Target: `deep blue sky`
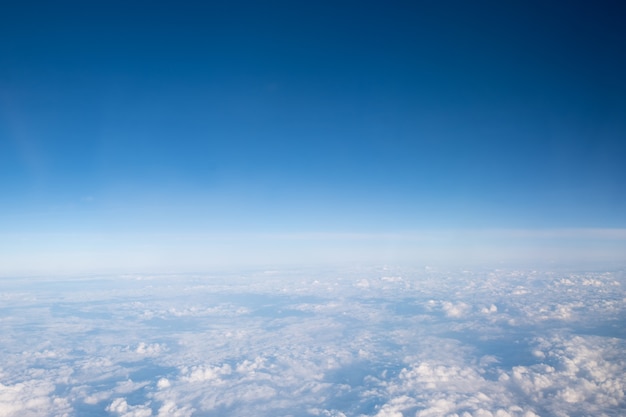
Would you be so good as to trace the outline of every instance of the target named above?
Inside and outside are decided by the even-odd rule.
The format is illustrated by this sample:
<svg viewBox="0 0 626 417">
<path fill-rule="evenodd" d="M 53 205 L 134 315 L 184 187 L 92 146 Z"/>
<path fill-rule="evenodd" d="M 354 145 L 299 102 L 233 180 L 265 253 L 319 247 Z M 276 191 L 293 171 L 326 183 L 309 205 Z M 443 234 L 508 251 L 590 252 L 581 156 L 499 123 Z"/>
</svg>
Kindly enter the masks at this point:
<svg viewBox="0 0 626 417">
<path fill-rule="evenodd" d="M 341 232 L 376 233 L 473 228 L 626 228 L 626 14 L 622 2 L 478 1 L 401 1 L 307 2 L 287 1 L 163 2 L 105 1 L 13 2 L 3 5 L 0 20 L 0 231 L 7 233 L 264 233 Z"/>
</svg>

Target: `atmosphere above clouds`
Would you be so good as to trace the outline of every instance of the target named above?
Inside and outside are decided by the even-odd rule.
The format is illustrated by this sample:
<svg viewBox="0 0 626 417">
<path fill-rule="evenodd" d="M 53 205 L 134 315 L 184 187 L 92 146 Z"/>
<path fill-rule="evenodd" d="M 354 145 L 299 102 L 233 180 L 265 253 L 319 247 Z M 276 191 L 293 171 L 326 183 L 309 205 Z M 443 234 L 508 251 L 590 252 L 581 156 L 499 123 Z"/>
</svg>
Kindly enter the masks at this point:
<svg viewBox="0 0 626 417">
<path fill-rule="evenodd" d="M 0 22 L 0 241 L 7 270 L 23 270 L 28 259 L 37 259 L 46 267 L 71 264 L 99 268 L 107 264 L 145 267 L 175 246 L 181 258 L 162 265 L 203 265 L 202 249 L 233 261 L 249 252 L 277 263 L 281 258 L 334 260 L 323 251 L 340 256 L 345 246 L 363 254 L 385 251 L 407 261 L 427 245 L 434 254 L 472 242 L 473 251 L 498 252 L 504 233 L 511 237 L 501 254 L 546 246 L 553 252 L 595 252 L 623 262 L 626 221 L 626 33 L 623 5 L 618 2 L 498 2 L 494 1 L 338 2 L 46 2 L 23 1 L 4 6 Z M 121 258 L 132 253 L 133 262 Z"/>
</svg>

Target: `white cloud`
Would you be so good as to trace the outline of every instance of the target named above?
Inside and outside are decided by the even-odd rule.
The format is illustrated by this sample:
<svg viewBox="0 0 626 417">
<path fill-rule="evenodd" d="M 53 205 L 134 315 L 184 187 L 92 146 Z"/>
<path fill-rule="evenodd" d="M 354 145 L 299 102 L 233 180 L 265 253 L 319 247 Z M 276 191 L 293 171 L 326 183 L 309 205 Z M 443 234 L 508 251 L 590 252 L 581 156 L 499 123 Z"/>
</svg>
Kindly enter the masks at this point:
<svg viewBox="0 0 626 417">
<path fill-rule="evenodd" d="M 482 313 L 486 314 L 490 314 L 497 313 L 498 310 L 496 305 L 492 304 L 488 307 L 483 307 L 481 310 Z"/>
<path fill-rule="evenodd" d="M 106 411 L 117 414 L 121 417 L 149 417 L 153 415 L 151 409 L 146 405 L 129 405 L 125 398 L 116 398 L 108 407 L 107 405 Z"/>
<path fill-rule="evenodd" d="M 168 388 L 171 386 L 171 382 L 166 378 L 160 378 L 157 383 L 157 387 L 160 389 L 163 389 Z"/>
<path fill-rule="evenodd" d="M 231 374 L 232 370 L 229 364 L 224 364 L 221 366 L 194 366 L 190 368 L 183 367 L 181 371 L 183 375 L 180 380 L 192 383 L 208 381 L 212 381 L 219 383 L 222 376 Z"/>
<path fill-rule="evenodd" d="M 347 417 L 345 414 L 337 410 L 330 410 L 324 409 L 312 408 L 308 410 L 307 411 L 311 414 L 316 416 L 329 417 Z"/>
<path fill-rule="evenodd" d="M 194 413 L 261 416 L 310 414 L 326 417 L 367 416 L 532 417 L 538 415 L 614 415 L 625 407 L 626 343 L 621 325 L 626 310 L 625 277 L 621 272 L 474 271 L 406 270 L 387 268 L 334 271 L 278 271 L 241 276 L 165 275 L 141 279 L 131 276 L 118 279 L 82 278 L 80 282 L 34 282 L 12 286 L 0 280 L 0 291 L 5 315 L 0 320 L 0 348 L 7 353 L 0 358 L 0 417 L 77 415 L 72 406 L 123 416 L 191 417 Z"/>
<path fill-rule="evenodd" d="M 167 351 L 167 347 L 161 344 L 155 343 L 149 344 L 143 343 L 145 342 L 141 342 L 136 346 L 135 352 L 141 355 L 150 357 L 157 356 L 163 352 Z"/>
<path fill-rule="evenodd" d="M 469 304 L 462 302 L 453 303 L 448 301 L 442 302 L 442 308 L 446 315 L 447 316 L 453 318 L 460 318 L 468 314 L 471 309 L 471 307 Z"/>
<path fill-rule="evenodd" d="M 384 404 L 376 414 L 375 417 L 403 417 L 402 410 L 408 409 L 414 407 L 416 403 L 414 399 L 404 395 L 397 397 L 391 399 Z"/>
<path fill-rule="evenodd" d="M 539 407 L 554 415 L 575 415 L 580 411 L 584 415 L 601 415 L 603 411 L 613 409 L 624 405 L 624 390 L 626 386 L 626 361 L 615 361 L 616 357 L 623 357 L 624 342 L 620 340 L 578 336 L 573 338 L 557 337 L 548 340 L 539 338 L 536 356 L 548 362 L 527 366 L 515 366 L 509 370 L 494 366 L 492 361 L 473 362 L 463 351 L 451 352 L 450 363 L 424 362 L 415 363 L 401 371 L 396 379 L 382 383 L 388 395 L 396 398 L 400 395 L 414 398 L 419 409 L 417 416 L 422 417 L 444 415 L 455 415 L 532 416 Z M 404 412 L 415 406 L 411 405 L 399 408 L 390 406 L 385 409 L 395 412 Z M 497 378 L 484 378 L 495 370 Z"/>
<path fill-rule="evenodd" d="M 5 385 L 0 382 L 0 417 L 21 417 L 68 416 L 71 410 L 70 406 L 67 400 L 54 395 L 54 385 L 48 381 L 38 380 L 31 380 L 11 385 Z"/>
<path fill-rule="evenodd" d="M 167 401 L 159 408 L 157 417 L 190 417 L 194 411 L 194 408 L 184 407 L 179 408 L 173 401 Z"/>
</svg>

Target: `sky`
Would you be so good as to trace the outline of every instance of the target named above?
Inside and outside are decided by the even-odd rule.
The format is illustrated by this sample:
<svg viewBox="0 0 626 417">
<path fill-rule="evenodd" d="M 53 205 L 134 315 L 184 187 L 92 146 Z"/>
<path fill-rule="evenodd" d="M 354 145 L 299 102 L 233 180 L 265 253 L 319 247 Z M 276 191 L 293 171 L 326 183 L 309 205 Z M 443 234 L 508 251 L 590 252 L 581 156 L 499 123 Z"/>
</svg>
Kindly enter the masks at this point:
<svg viewBox="0 0 626 417">
<path fill-rule="evenodd" d="M 618 2 L 492 1 L 189 2 L 98 1 L 20 2 L 4 5 L 0 23 L 0 250 L 0 274 L 34 270 L 93 270 L 109 266 L 124 268 L 203 268 L 219 264 L 373 260 L 377 261 L 475 259 L 492 262 L 505 259 L 625 261 L 626 248 L 626 48 L 625 7 Z"/>
</svg>

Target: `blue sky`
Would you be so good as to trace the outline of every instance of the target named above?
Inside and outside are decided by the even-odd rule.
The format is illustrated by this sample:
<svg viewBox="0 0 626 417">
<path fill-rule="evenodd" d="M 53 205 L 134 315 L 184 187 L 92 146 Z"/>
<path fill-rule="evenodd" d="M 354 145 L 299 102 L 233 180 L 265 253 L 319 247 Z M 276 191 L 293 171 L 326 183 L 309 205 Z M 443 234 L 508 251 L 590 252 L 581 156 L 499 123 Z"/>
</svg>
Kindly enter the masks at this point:
<svg viewBox="0 0 626 417">
<path fill-rule="evenodd" d="M 407 236 L 441 234 L 460 247 L 484 238 L 486 230 L 569 230 L 560 237 L 571 238 L 571 230 L 602 230 L 593 236 L 622 236 L 604 243 L 617 253 L 625 247 L 621 230 L 626 227 L 626 39 L 623 6 L 609 2 L 367 2 L 24 2 L 4 6 L 0 24 L 0 230 L 5 259 L 17 270 L 36 259 L 55 259 L 55 265 L 71 267 L 82 252 L 84 269 L 112 264 L 148 267 L 165 253 L 178 253 L 171 266 L 202 265 L 206 252 L 219 253 L 211 245 L 175 242 L 237 240 L 226 257 L 236 263 L 236 253 L 264 255 L 249 236 L 270 236 L 274 262 L 288 255 L 285 246 L 300 254 L 292 259 L 312 259 L 325 250 L 340 256 L 346 248 L 363 254 L 400 252 Z M 588 241 L 589 232 L 579 232 L 574 243 L 550 242 L 562 252 Z M 533 255 L 541 245 L 536 240 L 508 242 Z M 290 244 L 312 234 L 324 234 L 303 246 Z M 274 243 L 286 234 L 294 237 L 284 246 Z M 502 247 L 493 238 L 484 253 Z M 465 239 L 450 238 L 457 230 Z"/>
</svg>

